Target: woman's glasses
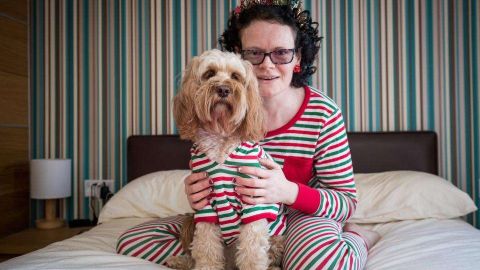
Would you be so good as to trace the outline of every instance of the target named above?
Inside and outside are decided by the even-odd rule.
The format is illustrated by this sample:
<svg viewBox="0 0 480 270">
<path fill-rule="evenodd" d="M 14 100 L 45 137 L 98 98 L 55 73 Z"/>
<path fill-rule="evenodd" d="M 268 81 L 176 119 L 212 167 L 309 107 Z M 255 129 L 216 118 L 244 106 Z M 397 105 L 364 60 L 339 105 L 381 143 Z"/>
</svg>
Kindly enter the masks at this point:
<svg viewBox="0 0 480 270">
<path fill-rule="evenodd" d="M 249 61 L 251 64 L 256 65 L 262 64 L 266 56 L 269 56 L 272 63 L 275 64 L 287 64 L 293 61 L 294 54 L 296 49 L 279 49 L 269 52 L 264 52 L 260 50 L 242 50 L 241 53 L 243 59 Z"/>
</svg>

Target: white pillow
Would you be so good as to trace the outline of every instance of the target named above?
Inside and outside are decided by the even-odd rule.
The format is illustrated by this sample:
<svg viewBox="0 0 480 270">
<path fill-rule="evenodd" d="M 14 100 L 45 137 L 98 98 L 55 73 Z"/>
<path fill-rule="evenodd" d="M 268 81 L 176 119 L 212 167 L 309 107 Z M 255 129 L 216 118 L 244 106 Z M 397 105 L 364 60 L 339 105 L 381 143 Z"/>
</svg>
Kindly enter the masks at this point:
<svg viewBox="0 0 480 270">
<path fill-rule="evenodd" d="M 356 223 L 377 223 L 404 220 L 431 218 L 436 218 L 443 219 L 463 216 L 478 209 L 477 208 L 471 198 L 465 193 L 446 180 L 438 176 L 422 172 L 408 171 L 391 171 L 390 172 L 363 174 L 355 174 L 355 180 L 359 197 L 359 202 L 355 213 L 349 221 Z"/>
<path fill-rule="evenodd" d="M 184 189 L 184 178 L 190 174 L 190 170 L 173 170 L 169 171 L 160 171 L 142 176 L 134 180 L 125 186 L 114 195 L 103 208 L 99 216 L 98 222 L 102 223 L 115 218 L 136 217 L 165 217 L 192 212 L 193 211 L 188 202 Z"/>
<path fill-rule="evenodd" d="M 356 223 L 377 223 L 404 220 L 430 218 L 451 218 L 463 216 L 477 209 L 470 197 L 443 178 L 431 174 L 412 171 L 392 171 L 388 172 L 364 174 L 354 174 L 359 198 L 355 215 L 348 221 Z M 184 178 L 190 174 L 190 170 L 172 170 L 155 172 L 138 178 L 128 184 L 115 194 L 103 208 L 99 217 L 99 223 L 117 218 L 134 217 L 164 217 L 193 212 L 184 193 Z"/>
</svg>

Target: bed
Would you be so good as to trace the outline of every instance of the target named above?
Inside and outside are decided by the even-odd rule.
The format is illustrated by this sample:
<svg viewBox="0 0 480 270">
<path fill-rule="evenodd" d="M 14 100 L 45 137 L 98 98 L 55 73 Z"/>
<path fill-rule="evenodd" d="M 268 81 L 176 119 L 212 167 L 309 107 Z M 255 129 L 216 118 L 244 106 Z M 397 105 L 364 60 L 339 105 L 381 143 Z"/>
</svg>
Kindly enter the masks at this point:
<svg viewBox="0 0 480 270">
<path fill-rule="evenodd" d="M 369 253 L 366 269 L 479 269 L 480 257 L 480 232 L 462 219 L 464 215 L 476 211 L 476 207 L 468 195 L 438 176 L 437 138 L 434 132 L 382 132 L 378 133 L 348 133 L 359 197 L 357 210 L 351 221 L 379 232 L 382 237 Z M 183 191 L 183 178 L 189 174 L 188 165 L 190 143 L 181 140 L 175 135 L 159 135 L 155 136 L 131 136 L 128 140 L 127 167 L 129 183 L 116 193 L 104 207 L 100 215 L 98 225 L 86 232 L 69 239 L 52 244 L 40 250 L 0 263 L 0 269 L 169 269 L 145 260 L 115 254 L 116 240 L 124 230 L 135 225 L 161 217 L 172 216 L 191 211 Z"/>
</svg>

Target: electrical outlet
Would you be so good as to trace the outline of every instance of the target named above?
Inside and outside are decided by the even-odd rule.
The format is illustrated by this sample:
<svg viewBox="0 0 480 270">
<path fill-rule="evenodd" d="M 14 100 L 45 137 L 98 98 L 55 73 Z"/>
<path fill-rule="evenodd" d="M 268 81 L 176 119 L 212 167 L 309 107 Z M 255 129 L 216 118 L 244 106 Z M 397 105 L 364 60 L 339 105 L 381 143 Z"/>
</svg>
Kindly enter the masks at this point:
<svg viewBox="0 0 480 270">
<path fill-rule="evenodd" d="M 114 192 L 114 180 L 85 180 L 84 183 L 84 196 L 86 197 L 90 197 L 93 190 L 95 197 L 99 198 L 100 196 L 100 189 L 99 187 L 103 185 L 104 182 L 109 188 L 112 193 Z M 96 184 L 96 188 L 95 186 L 92 190 L 92 185 L 93 185 Z"/>
</svg>

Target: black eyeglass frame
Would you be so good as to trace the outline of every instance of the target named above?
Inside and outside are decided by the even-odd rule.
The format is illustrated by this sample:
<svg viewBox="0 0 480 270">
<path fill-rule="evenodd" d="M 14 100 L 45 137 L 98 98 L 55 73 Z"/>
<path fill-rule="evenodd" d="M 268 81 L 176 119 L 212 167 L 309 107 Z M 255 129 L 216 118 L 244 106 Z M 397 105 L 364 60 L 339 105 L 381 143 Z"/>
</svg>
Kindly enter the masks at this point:
<svg viewBox="0 0 480 270">
<path fill-rule="evenodd" d="M 250 52 L 255 51 L 257 50 L 243 50 L 241 51 L 242 59 L 249 61 L 252 65 L 259 65 L 263 63 L 267 55 L 270 59 L 271 62 L 276 65 L 282 65 L 291 63 L 293 60 L 295 53 L 297 50 L 296 48 L 292 48 L 290 49 L 278 49 L 273 51 L 267 52 L 263 52 L 263 56 L 262 60 L 258 63 L 253 63 L 249 60 L 244 58 L 244 53 L 246 52 Z M 287 62 L 277 63 L 272 59 L 271 54 L 278 51 L 282 51 L 280 50 L 286 50 L 292 52 L 292 54 L 291 59 Z"/>
</svg>

